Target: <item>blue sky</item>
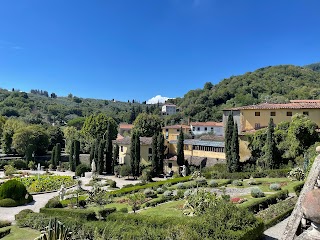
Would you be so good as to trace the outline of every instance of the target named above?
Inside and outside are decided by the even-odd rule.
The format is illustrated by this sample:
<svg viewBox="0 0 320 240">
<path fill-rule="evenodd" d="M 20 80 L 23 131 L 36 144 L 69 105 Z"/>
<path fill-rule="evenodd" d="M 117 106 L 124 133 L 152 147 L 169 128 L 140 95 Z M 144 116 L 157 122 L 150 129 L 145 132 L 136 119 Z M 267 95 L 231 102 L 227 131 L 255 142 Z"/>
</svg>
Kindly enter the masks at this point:
<svg viewBox="0 0 320 240">
<path fill-rule="evenodd" d="M 42 89 L 65 97 L 69 92 L 80 97 L 123 100 L 134 99 L 145 101 L 157 95 L 172 97 L 182 96 L 189 90 L 203 87 L 204 83 L 210 81 L 216 84 L 223 79 L 269 65 L 286 64 L 303 65 L 320 61 L 320 32 L 319 28 L 320 18 L 320 0 L 271 0 L 267 1 L 247 0 L 88 0 L 0 0 L 0 87 L 11 89 L 12 87 L 27 91 L 31 89 Z"/>
</svg>

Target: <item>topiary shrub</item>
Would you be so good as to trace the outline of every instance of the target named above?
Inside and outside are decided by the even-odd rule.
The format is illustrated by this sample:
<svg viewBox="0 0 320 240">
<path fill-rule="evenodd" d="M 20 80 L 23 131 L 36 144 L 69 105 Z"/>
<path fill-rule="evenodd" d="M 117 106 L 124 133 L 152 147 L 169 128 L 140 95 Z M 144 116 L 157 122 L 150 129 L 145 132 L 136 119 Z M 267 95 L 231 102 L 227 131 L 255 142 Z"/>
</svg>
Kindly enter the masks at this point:
<svg viewBox="0 0 320 240">
<path fill-rule="evenodd" d="M 281 190 L 281 185 L 277 183 L 274 183 L 270 184 L 269 188 L 272 190 L 276 191 Z"/>
<path fill-rule="evenodd" d="M 13 166 L 9 165 L 5 165 L 4 168 L 4 172 L 6 176 L 11 176 L 17 171 Z"/>
<path fill-rule="evenodd" d="M 239 180 L 234 180 L 232 183 L 232 185 L 237 186 L 243 186 L 243 182 Z"/>
<path fill-rule="evenodd" d="M 157 188 L 156 192 L 159 194 L 160 194 L 164 193 L 164 189 L 162 188 Z"/>
<path fill-rule="evenodd" d="M 172 191 L 168 190 L 164 192 L 163 196 L 166 197 L 171 197 L 173 193 Z"/>
<path fill-rule="evenodd" d="M 14 159 L 16 160 L 12 160 L 10 161 L 10 165 L 11 165 L 15 168 L 20 170 L 28 168 L 27 167 L 27 162 L 23 160 L 19 159 Z"/>
<path fill-rule="evenodd" d="M 121 208 L 119 211 L 123 213 L 128 213 L 128 208 L 124 207 L 125 208 Z"/>
<path fill-rule="evenodd" d="M 112 180 L 108 182 L 110 183 L 109 184 L 110 188 L 116 188 L 117 186 L 116 187 L 116 182 Z"/>
<path fill-rule="evenodd" d="M 183 189 L 185 187 L 184 184 L 185 183 L 180 183 L 182 182 L 179 183 L 176 185 L 177 189 Z"/>
<path fill-rule="evenodd" d="M 192 194 L 193 194 L 195 190 L 191 189 L 187 189 L 184 193 L 184 197 L 186 198 Z"/>
<path fill-rule="evenodd" d="M 195 181 L 198 186 L 203 186 L 207 185 L 207 182 L 205 178 L 197 178 Z"/>
<path fill-rule="evenodd" d="M 25 209 L 19 212 L 19 213 L 15 215 L 15 220 L 19 220 L 23 219 L 30 213 L 35 213 L 30 209 Z"/>
<path fill-rule="evenodd" d="M 266 196 L 265 195 L 260 188 L 253 188 L 251 191 L 251 196 L 255 198 L 258 198 Z"/>
<path fill-rule="evenodd" d="M 20 205 L 33 201 L 32 195 L 28 194 L 28 193 L 25 186 L 20 182 L 16 180 L 10 180 L 3 183 L 0 187 L 0 200 L 8 199 L 12 199 L 14 201 L 5 200 L 7 201 L 2 201 L 2 204 L 6 204 L 13 205 L 13 201 L 15 202 L 15 206 Z"/>
<path fill-rule="evenodd" d="M 143 191 L 143 192 L 146 197 L 147 197 L 151 196 L 155 194 L 153 190 L 150 188 L 148 188 Z"/>
<path fill-rule="evenodd" d="M 18 206 L 18 205 L 17 201 L 14 200 L 10 198 L 4 198 L 6 199 L 1 199 L 0 202 L 0 207 L 14 207 Z"/>
<path fill-rule="evenodd" d="M 247 182 L 249 186 L 250 185 L 259 185 L 262 183 L 253 179 L 251 179 Z"/>
<path fill-rule="evenodd" d="M 55 199 L 50 199 L 45 206 L 47 208 L 63 208 L 63 206 L 59 200 Z"/>
<path fill-rule="evenodd" d="M 0 228 L 3 228 L 11 225 L 11 222 L 6 220 L 0 220 Z"/>
<path fill-rule="evenodd" d="M 208 184 L 209 187 L 218 187 L 218 183 L 214 180 L 210 180 Z"/>
<path fill-rule="evenodd" d="M 91 169 L 88 165 L 84 164 L 79 164 L 76 168 L 75 174 L 76 176 L 80 176 L 80 177 L 84 176 L 85 171 L 86 172 L 90 172 L 91 170 Z"/>
</svg>

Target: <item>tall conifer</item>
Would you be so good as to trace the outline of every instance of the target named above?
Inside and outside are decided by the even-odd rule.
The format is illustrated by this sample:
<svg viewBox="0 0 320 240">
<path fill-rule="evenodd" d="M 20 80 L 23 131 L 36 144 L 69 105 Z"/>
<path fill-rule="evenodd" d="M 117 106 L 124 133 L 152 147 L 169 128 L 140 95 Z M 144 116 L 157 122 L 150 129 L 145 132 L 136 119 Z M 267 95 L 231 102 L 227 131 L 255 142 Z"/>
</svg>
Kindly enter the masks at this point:
<svg viewBox="0 0 320 240">
<path fill-rule="evenodd" d="M 152 160 L 151 164 L 152 168 L 152 175 L 155 176 L 157 175 L 158 169 L 159 160 L 158 157 L 159 156 L 157 150 L 158 144 L 157 140 L 158 142 L 157 134 L 154 134 L 152 138 Z"/>
<path fill-rule="evenodd" d="M 233 127 L 232 135 L 231 148 L 231 159 L 230 172 L 235 172 L 239 170 L 239 162 L 240 158 L 239 153 L 239 145 L 238 134 L 238 130 L 237 123 L 235 123 Z"/>
<path fill-rule="evenodd" d="M 274 169 L 275 167 L 275 152 L 276 152 L 274 136 L 274 125 L 273 120 L 271 117 L 268 126 L 266 142 L 265 155 L 266 168 L 270 169 Z"/>
<path fill-rule="evenodd" d="M 158 174 L 162 174 L 163 173 L 163 169 L 164 153 L 165 148 L 164 143 L 164 137 L 162 133 L 160 132 L 158 136 L 157 144 L 158 144 L 157 148 L 158 160 L 159 161 L 158 166 L 157 172 Z"/>
<path fill-rule="evenodd" d="M 184 153 L 184 135 L 182 130 L 182 126 L 180 129 L 179 137 L 178 135 L 177 151 L 177 163 L 179 166 L 183 166 L 185 162 Z"/>
<path fill-rule="evenodd" d="M 227 125 L 225 131 L 225 152 L 227 168 L 229 172 L 232 172 L 232 163 L 231 146 L 232 138 L 233 134 L 234 122 L 233 118 L 233 114 L 232 113 L 228 116 Z"/>
</svg>

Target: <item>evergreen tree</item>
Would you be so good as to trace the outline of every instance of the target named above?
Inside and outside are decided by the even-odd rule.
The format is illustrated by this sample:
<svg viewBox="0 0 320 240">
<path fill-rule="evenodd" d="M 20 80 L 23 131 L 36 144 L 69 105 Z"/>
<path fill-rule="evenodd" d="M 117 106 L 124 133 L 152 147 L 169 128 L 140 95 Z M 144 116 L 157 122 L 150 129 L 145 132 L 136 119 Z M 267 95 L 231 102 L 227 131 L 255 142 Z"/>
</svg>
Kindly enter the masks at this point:
<svg viewBox="0 0 320 240">
<path fill-rule="evenodd" d="M 227 124 L 225 132 L 225 152 L 227 168 L 229 172 L 232 172 L 231 168 L 232 162 L 231 145 L 233 133 L 234 123 L 233 116 L 232 112 L 228 117 Z"/>
<path fill-rule="evenodd" d="M 159 158 L 158 149 L 158 144 L 157 139 L 158 141 L 157 134 L 154 134 L 152 138 L 152 160 L 151 164 L 152 168 L 152 175 L 155 176 L 157 175 L 158 171 L 158 167 L 159 161 L 158 156 Z"/>
<path fill-rule="evenodd" d="M 112 155 L 112 140 L 110 134 L 109 135 L 110 129 L 110 124 L 108 124 L 108 126 L 106 134 L 106 166 L 106 171 L 108 174 L 113 173 L 113 167 L 114 169 Z"/>
<path fill-rule="evenodd" d="M 116 165 L 118 164 L 119 154 L 119 145 L 117 144 L 115 144 L 113 150 L 113 160 L 114 164 L 112 165 Z"/>
<path fill-rule="evenodd" d="M 54 146 L 52 150 L 51 155 L 50 163 L 53 167 L 54 169 L 56 166 L 56 161 L 55 163 L 56 155 L 56 149 L 57 151 L 56 146 Z"/>
<path fill-rule="evenodd" d="M 101 140 L 99 144 L 98 151 L 97 168 L 98 174 L 102 174 L 104 169 L 104 155 L 105 141 L 103 140 Z"/>
<path fill-rule="evenodd" d="M 158 134 L 158 138 L 157 142 L 158 146 L 157 146 L 158 162 L 159 160 L 157 172 L 158 174 L 162 174 L 163 173 L 163 169 L 164 153 L 165 149 L 164 142 L 164 137 L 162 133 L 161 132 Z"/>
<path fill-rule="evenodd" d="M 80 163 L 80 142 L 77 140 L 76 140 L 73 142 L 74 146 L 74 157 L 75 169 Z"/>
<path fill-rule="evenodd" d="M 129 122 L 127 123 L 131 124 L 135 121 L 136 117 L 136 112 L 134 106 L 133 106 L 131 110 Z"/>
<path fill-rule="evenodd" d="M 131 150 L 130 148 L 131 156 L 131 162 L 130 162 L 132 174 L 134 178 L 137 178 L 139 176 L 140 164 L 140 139 L 139 135 L 135 130 L 132 135 L 131 142 Z"/>
<path fill-rule="evenodd" d="M 138 133 L 137 133 L 135 145 L 135 173 L 136 179 L 139 175 L 140 171 L 140 161 L 141 157 L 140 148 L 140 137 Z"/>
<path fill-rule="evenodd" d="M 179 166 L 183 166 L 185 161 L 184 154 L 184 135 L 182 130 L 182 126 L 180 129 L 179 137 L 178 135 L 177 151 L 177 163 Z"/>
<path fill-rule="evenodd" d="M 265 157 L 266 168 L 270 169 L 274 169 L 275 167 L 275 154 L 276 152 L 274 134 L 274 125 L 273 120 L 271 117 L 268 126 L 266 143 L 265 148 L 265 154 L 264 159 Z"/>
<path fill-rule="evenodd" d="M 61 145 L 62 144 L 58 143 L 56 145 L 55 161 L 55 166 L 59 165 L 59 163 L 61 160 Z"/>
<path fill-rule="evenodd" d="M 74 144 L 71 144 L 69 156 L 69 161 L 70 169 L 71 171 L 75 171 L 75 167 L 74 154 Z"/>
<path fill-rule="evenodd" d="M 239 145 L 238 134 L 238 130 L 237 123 L 235 123 L 233 129 L 232 133 L 231 150 L 230 172 L 237 172 L 239 169 L 239 163 L 240 159 L 239 152 Z"/>
<path fill-rule="evenodd" d="M 135 132 L 134 131 L 131 137 L 131 141 L 130 154 L 130 162 L 131 172 L 134 178 L 135 176 L 135 152 L 136 136 L 137 136 Z"/>
<path fill-rule="evenodd" d="M 94 140 L 91 144 L 90 150 L 90 154 L 89 158 L 90 162 L 90 167 L 92 163 L 93 158 L 94 160 L 95 148 L 95 143 Z"/>
<path fill-rule="evenodd" d="M 96 165 L 98 160 L 99 146 L 100 142 L 99 139 L 96 139 L 94 145 L 94 158 Z"/>
</svg>

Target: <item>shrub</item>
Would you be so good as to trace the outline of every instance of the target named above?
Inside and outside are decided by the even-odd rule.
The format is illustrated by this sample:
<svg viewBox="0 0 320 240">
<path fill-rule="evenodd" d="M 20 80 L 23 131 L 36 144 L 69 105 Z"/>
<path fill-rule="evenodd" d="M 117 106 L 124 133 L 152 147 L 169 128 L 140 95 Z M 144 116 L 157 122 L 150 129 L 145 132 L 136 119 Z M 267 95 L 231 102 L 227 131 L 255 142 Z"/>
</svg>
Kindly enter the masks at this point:
<svg viewBox="0 0 320 240">
<path fill-rule="evenodd" d="M 186 198 L 195 192 L 194 191 L 193 189 L 187 189 L 184 193 L 184 197 Z"/>
<path fill-rule="evenodd" d="M 5 199 L 10 198 L 17 202 L 16 203 L 16 204 L 21 205 L 33 201 L 33 199 L 31 195 L 29 194 L 28 193 L 25 186 L 20 182 L 16 180 L 10 180 L 8 181 L 7 181 L 0 186 L 0 199 Z"/>
<path fill-rule="evenodd" d="M 185 188 L 185 187 L 184 183 L 179 182 L 176 186 L 178 188 L 176 189 L 181 189 Z"/>
<path fill-rule="evenodd" d="M 207 185 L 207 182 L 205 178 L 199 178 L 195 179 L 195 181 L 198 186 L 202 186 Z"/>
<path fill-rule="evenodd" d="M 218 183 L 214 180 L 210 180 L 208 184 L 209 187 L 218 187 Z"/>
<path fill-rule="evenodd" d="M 15 215 L 15 220 L 20 220 L 25 218 L 29 213 L 33 213 L 34 212 L 30 209 L 23 209 L 25 210 L 21 210 L 18 214 Z"/>
<path fill-rule="evenodd" d="M 260 188 L 253 188 L 251 191 L 251 196 L 255 198 L 258 198 L 266 196 L 265 195 L 261 190 Z"/>
<path fill-rule="evenodd" d="M 173 192 L 169 190 L 165 191 L 163 195 L 164 197 L 168 197 L 172 196 Z"/>
<path fill-rule="evenodd" d="M 141 180 L 147 182 L 151 182 L 152 180 L 152 171 L 149 167 L 147 168 L 146 168 L 142 171 Z"/>
<path fill-rule="evenodd" d="M 74 209 L 56 208 L 41 208 L 39 213 L 43 213 L 50 216 L 60 217 L 67 218 L 75 218 L 81 220 L 96 220 L 96 212 L 95 214 L 94 210 L 88 209 Z"/>
<path fill-rule="evenodd" d="M 18 202 L 10 198 L 4 198 L 6 199 L 1 199 L 0 202 L 0 207 L 15 207 L 19 205 Z"/>
<path fill-rule="evenodd" d="M 175 191 L 173 195 L 174 195 L 175 199 L 180 199 L 184 197 L 184 191 L 180 189 L 176 191 Z"/>
<path fill-rule="evenodd" d="M 281 190 L 281 185 L 277 183 L 274 183 L 270 184 L 269 188 L 272 190 L 276 191 Z"/>
<path fill-rule="evenodd" d="M 22 169 L 26 169 L 27 167 L 27 162 L 23 160 L 19 159 L 15 159 L 15 160 L 10 161 L 10 165 L 11 165 L 15 168 L 20 170 Z"/>
<path fill-rule="evenodd" d="M 99 216 L 100 216 L 104 218 L 105 218 L 110 214 L 116 211 L 116 208 L 114 207 L 112 208 L 106 208 L 99 210 L 98 211 Z"/>
<path fill-rule="evenodd" d="M 28 167 L 30 170 L 34 170 L 35 168 L 35 162 L 31 161 L 28 163 Z"/>
<path fill-rule="evenodd" d="M 121 165 L 120 171 L 120 175 L 124 177 L 127 176 L 129 176 L 131 173 L 131 167 L 127 165 L 123 165 L 122 167 Z"/>
<path fill-rule="evenodd" d="M 110 188 L 116 188 L 116 182 L 112 180 L 108 182 L 110 183 L 109 184 Z"/>
<path fill-rule="evenodd" d="M 156 193 L 150 188 L 148 188 L 143 191 L 143 192 L 146 197 L 149 197 L 154 195 Z"/>
<path fill-rule="evenodd" d="M 303 183 L 299 183 L 299 184 L 294 186 L 293 189 L 295 192 L 297 196 L 299 196 L 302 189 L 304 185 L 304 181 Z"/>
<path fill-rule="evenodd" d="M 78 203 L 80 207 L 85 208 L 86 204 L 86 201 L 84 200 L 79 200 L 79 203 Z"/>
<path fill-rule="evenodd" d="M 253 179 L 251 179 L 247 182 L 249 186 L 250 185 L 259 185 L 262 183 Z"/>
<path fill-rule="evenodd" d="M 3 238 L 9 234 L 10 234 L 11 230 L 11 228 L 6 229 L 2 230 L 4 229 L 0 229 L 0 238 Z"/>
<path fill-rule="evenodd" d="M 85 172 L 90 172 L 91 170 L 91 169 L 88 165 L 81 163 L 83 164 L 79 164 L 76 168 L 75 174 L 76 176 L 80 176 L 80 177 L 84 175 Z"/>
<path fill-rule="evenodd" d="M 125 207 L 118 210 L 123 213 L 128 213 L 128 208 Z"/>
<path fill-rule="evenodd" d="M 11 222 L 9 221 L 3 220 L 5 221 L 1 220 L 0 221 L 0 228 L 6 227 L 11 225 Z"/>
<path fill-rule="evenodd" d="M 157 188 L 156 192 L 159 194 L 165 193 L 164 192 L 163 188 Z"/>
<path fill-rule="evenodd" d="M 234 180 L 232 183 L 232 185 L 237 186 L 243 186 L 243 182 L 239 180 Z"/>
<path fill-rule="evenodd" d="M 288 177 L 293 180 L 297 180 L 299 181 L 303 180 L 305 176 L 303 170 L 300 168 L 298 167 L 293 169 L 288 173 Z"/>
<path fill-rule="evenodd" d="M 123 188 L 127 188 L 135 186 L 132 184 L 127 184 L 123 186 Z"/>
<path fill-rule="evenodd" d="M 168 182 L 163 185 L 167 188 L 172 186 L 172 183 L 170 182 Z"/>
<path fill-rule="evenodd" d="M 4 172 L 6 176 L 12 176 L 16 171 L 16 170 L 13 166 L 9 165 L 5 165 L 4 168 Z"/>
<path fill-rule="evenodd" d="M 60 201 L 54 198 L 52 199 L 50 199 L 45 206 L 47 208 L 63 208 L 63 206 Z"/>
</svg>

